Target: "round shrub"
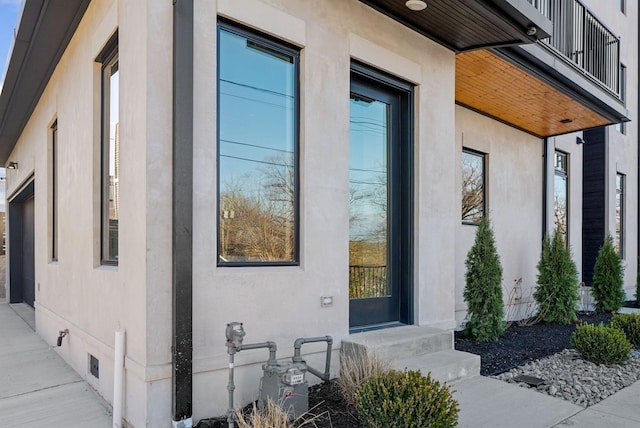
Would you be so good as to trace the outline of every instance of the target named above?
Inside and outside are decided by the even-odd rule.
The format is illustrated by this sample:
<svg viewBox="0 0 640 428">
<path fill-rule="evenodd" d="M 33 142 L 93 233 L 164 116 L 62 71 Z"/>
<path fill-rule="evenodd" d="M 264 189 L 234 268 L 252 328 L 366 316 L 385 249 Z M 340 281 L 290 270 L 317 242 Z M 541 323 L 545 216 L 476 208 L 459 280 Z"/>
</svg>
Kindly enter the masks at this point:
<svg viewBox="0 0 640 428">
<path fill-rule="evenodd" d="M 420 371 L 398 371 L 392 370 L 383 374 L 374 376 L 362 385 L 356 393 L 356 407 L 361 420 L 365 426 L 372 428 L 447 428 L 457 426 L 459 409 L 458 404 L 452 397 L 452 393 L 448 387 L 431 378 L 429 373 L 426 377 L 421 375 Z"/>
<path fill-rule="evenodd" d="M 571 345 L 586 359 L 597 364 L 616 364 L 623 363 L 629 360 L 632 347 L 625 335 L 621 330 L 601 324 L 596 326 L 591 324 L 584 324 L 578 326 L 573 334 L 571 341 Z"/>
<path fill-rule="evenodd" d="M 615 314 L 609 324 L 609 326 L 623 331 L 627 339 L 635 349 L 640 349 L 640 314 L 636 313 L 632 313 L 628 314 Z"/>
</svg>

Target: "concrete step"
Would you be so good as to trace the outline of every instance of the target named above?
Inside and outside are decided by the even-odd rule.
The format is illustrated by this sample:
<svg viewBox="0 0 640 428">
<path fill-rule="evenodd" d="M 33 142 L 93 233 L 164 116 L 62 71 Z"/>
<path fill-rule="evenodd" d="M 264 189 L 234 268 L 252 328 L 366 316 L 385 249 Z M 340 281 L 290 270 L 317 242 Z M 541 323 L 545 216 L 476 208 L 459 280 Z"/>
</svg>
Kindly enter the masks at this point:
<svg viewBox="0 0 640 428">
<path fill-rule="evenodd" d="M 397 359 L 392 362 L 394 370 L 420 370 L 423 375 L 431 372 L 431 377 L 441 382 L 451 383 L 456 381 L 475 376 L 479 376 L 480 372 L 480 356 L 473 354 L 460 351 L 450 350 L 443 351 Z"/>
<path fill-rule="evenodd" d="M 377 330 L 349 335 L 349 339 L 343 340 L 343 350 L 348 353 L 352 349 L 357 351 L 365 349 L 383 359 L 391 360 L 449 350 L 453 350 L 453 332 L 429 327 L 408 326 Z"/>
<path fill-rule="evenodd" d="M 408 326 L 394 328 L 376 330 L 352 335 L 342 343 L 342 351 L 347 355 L 363 353 L 372 354 L 391 363 L 393 368 L 399 370 L 420 370 L 425 376 L 429 371 L 436 380 L 449 383 L 462 379 L 480 375 L 480 356 L 460 351 L 453 350 L 453 332 L 428 327 Z"/>
</svg>

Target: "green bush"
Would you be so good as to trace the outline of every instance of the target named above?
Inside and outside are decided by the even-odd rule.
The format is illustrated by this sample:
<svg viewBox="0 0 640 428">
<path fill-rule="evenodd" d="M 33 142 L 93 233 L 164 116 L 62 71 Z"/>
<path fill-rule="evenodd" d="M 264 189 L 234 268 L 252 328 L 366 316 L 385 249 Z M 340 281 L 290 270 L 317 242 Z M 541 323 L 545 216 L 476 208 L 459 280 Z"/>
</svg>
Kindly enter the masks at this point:
<svg viewBox="0 0 640 428">
<path fill-rule="evenodd" d="M 468 305 L 468 313 L 469 319 L 465 327 L 467 335 L 475 340 L 484 342 L 494 340 L 500 337 L 505 330 L 504 315 L 504 307 L 501 284 L 502 278 L 502 269 L 496 249 L 495 242 L 489 219 L 485 216 L 481 219 L 476 234 L 475 241 L 466 258 L 466 283 L 464 291 L 464 299 Z"/>
<path fill-rule="evenodd" d="M 361 420 L 365 426 L 372 428 L 446 428 L 458 426 L 458 403 L 453 399 L 451 390 L 445 385 L 441 386 L 439 382 L 431 379 L 430 374 L 425 377 L 421 375 L 420 371 L 397 371 L 393 370 L 382 374 L 374 376 L 362 385 L 356 393 L 356 407 Z"/>
<path fill-rule="evenodd" d="M 540 318 L 547 322 L 554 322 L 562 324 L 568 324 L 577 319 L 576 306 L 579 299 L 578 291 L 579 285 L 577 269 L 572 259 L 571 254 L 564 241 L 561 234 L 556 230 L 551 239 L 547 236 L 543 242 L 540 260 L 537 266 L 538 272 L 537 281 L 538 285 L 533 296 L 538 305 Z"/>
<path fill-rule="evenodd" d="M 615 312 L 621 308 L 625 302 L 625 295 L 623 287 L 623 269 L 621 257 L 615 250 L 613 243 L 613 238 L 608 234 L 603 244 L 598 253 L 595 264 L 592 282 L 592 293 L 596 301 L 596 310 L 602 312 Z"/>
<path fill-rule="evenodd" d="M 629 360 L 632 347 L 625 335 L 621 330 L 601 324 L 596 326 L 591 324 L 584 324 L 577 327 L 573 334 L 571 341 L 571 345 L 586 359 L 598 364 L 616 364 L 623 363 Z"/>
<path fill-rule="evenodd" d="M 640 314 L 636 313 L 629 314 L 615 314 L 608 326 L 619 329 L 623 331 L 627 339 L 635 349 L 640 349 Z"/>
</svg>

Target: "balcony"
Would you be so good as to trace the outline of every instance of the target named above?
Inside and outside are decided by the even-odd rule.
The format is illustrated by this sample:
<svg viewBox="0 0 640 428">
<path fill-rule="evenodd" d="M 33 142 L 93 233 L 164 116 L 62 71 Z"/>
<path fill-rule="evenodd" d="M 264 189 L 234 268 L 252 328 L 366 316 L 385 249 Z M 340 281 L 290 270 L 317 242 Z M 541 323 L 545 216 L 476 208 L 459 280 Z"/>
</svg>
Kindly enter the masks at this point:
<svg viewBox="0 0 640 428">
<path fill-rule="evenodd" d="M 620 39 L 595 17 L 583 4 L 576 0 L 527 0 L 539 11 L 555 24 L 550 38 L 542 39 L 541 43 L 553 50 L 572 64 L 595 80 L 617 97 L 621 99 L 619 76 L 619 57 Z"/>
<path fill-rule="evenodd" d="M 627 121 L 629 114 L 624 103 L 623 84 L 620 80 L 620 39 L 578 0 L 427 0 L 428 7 L 421 11 L 411 11 L 404 6 L 404 0 L 360 0 L 368 5 L 456 52 L 456 103 L 542 138 Z"/>
</svg>

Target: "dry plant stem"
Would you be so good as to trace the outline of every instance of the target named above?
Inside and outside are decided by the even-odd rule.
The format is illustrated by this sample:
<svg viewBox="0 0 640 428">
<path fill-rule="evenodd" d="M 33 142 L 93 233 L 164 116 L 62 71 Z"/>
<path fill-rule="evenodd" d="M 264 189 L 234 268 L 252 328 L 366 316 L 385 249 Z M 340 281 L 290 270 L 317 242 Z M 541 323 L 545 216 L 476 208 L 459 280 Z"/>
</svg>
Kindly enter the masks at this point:
<svg viewBox="0 0 640 428">
<path fill-rule="evenodd" d="M 254 402 L 251 413 L 245 416 L 240 410 L 236 411 L 237 421 L 239 428 L 288 428 L 317 427 L 315 420 L 329 413 L 325 412 L 317 415 L 311 413 L 317 406 L 317 405 L 305 413 L 299 416 L 292 421 L 289 419 L 289 415 L 277 404 L 271 400 L 268 400 L 265 409 L 258 409 Z"/>
<path fill-rule="evenodd" d="M 522 278 L 515 280 L 515 285 L 508 294 L 508 298 L 506 306 L 506 317 L 507 321 L 506 328 L 508 328 L 515 322 L 520 326 L 530 326 L 538 323 L 544 319 L 545 313 L 543 309 L 539 311 L 534 299 L 533 295 L 535 288 L 530 289 L 529 293 L 526 299 L 523 299 L 522 292 Z M 518 311 L 516 308 L 522 304 L 523 300 L 527 302 L 524 308 L 524 316 L 519 320 L 515 320 Z M 554 296 L 550 295 L 545 301 L 549 300 Z"/>
<path fill-rule="evenodd" d="M 355 409 L 355 394 L 358 388 L 372 376 L 385 372 L 391 369 L 390 362 L 379 358 L 375 353 L 367 352 L 361 352 L 353 355 L 342 355 L 340 365 L 340 376 L 337 381 L 339 392 L 350 408 Z"/>
</svg>

